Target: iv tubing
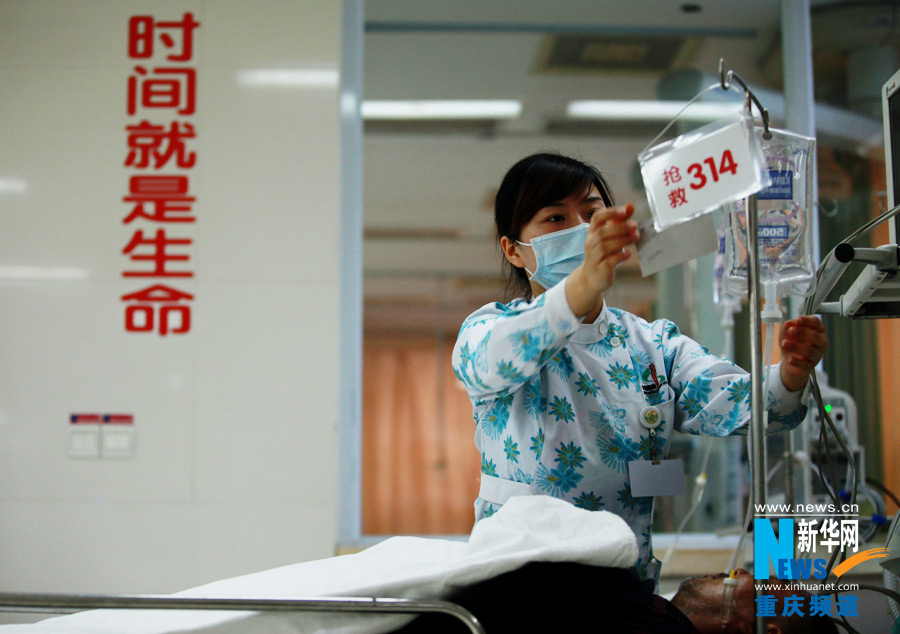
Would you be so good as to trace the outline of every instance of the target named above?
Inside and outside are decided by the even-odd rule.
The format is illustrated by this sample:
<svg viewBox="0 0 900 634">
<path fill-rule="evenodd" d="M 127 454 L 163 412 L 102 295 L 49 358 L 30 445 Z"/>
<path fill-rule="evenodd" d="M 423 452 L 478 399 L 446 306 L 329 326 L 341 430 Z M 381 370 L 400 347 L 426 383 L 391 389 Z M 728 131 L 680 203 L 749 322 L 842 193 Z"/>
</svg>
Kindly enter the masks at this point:
<svg viewBox="0 0 900 634">
<path fill-rule="evenodd" d="M 684 529 L 698 507 L 702 500 L 707 480 L 706 472 L 707 466 L 711 451 L 712 445 L 711 438 L 706 438 L 706 447 L 699 475 L 695 478 L 695 486 L 692 504 L 679 525 L 676 531 L 674 540 L 668 549 L 661 563 L 663 565 L 668 563 L 675 551 L 679 539 Z"/>
</svg>

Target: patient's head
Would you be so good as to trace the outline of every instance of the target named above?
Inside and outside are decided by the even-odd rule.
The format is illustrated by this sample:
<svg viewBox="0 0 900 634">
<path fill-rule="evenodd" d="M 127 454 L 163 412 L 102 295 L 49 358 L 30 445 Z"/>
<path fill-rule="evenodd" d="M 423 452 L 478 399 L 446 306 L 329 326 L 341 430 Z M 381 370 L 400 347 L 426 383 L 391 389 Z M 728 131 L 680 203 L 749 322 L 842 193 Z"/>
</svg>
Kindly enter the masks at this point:
<svg viewBox="0 0 900 634">
<path fill-rule="evenodd" d="M 671 602 L 688 617 L 701 634 L 738 633 L 751 633 L 755 631 L 756 605 L 753 575 L 740 568 L 735 578 L 737 582 L 733 596 L 734 603 L 729 616 L 723 601 L 725 590 L 724 573 L 698 578 L 689 578 L 682 583 Z M 783 583 L 774 580 L 766 583 L 783 587 L 765 592 L 776 597 L 775 609 L 776 617 L 767 617 L 767 632 L 787 634 L 812 634 L 817 633 L 838 634 L 838 629 L 828 617 L 808 616 L 809 594 L 803 591 L 787 589 Z M 789 617 L 782 616 L 785 596 L 803 595 L 802 610 L 804 616 L 793 614 Z M 723 620 L 727 615 L 728 619 L 723 630 Z"/>
</svg>

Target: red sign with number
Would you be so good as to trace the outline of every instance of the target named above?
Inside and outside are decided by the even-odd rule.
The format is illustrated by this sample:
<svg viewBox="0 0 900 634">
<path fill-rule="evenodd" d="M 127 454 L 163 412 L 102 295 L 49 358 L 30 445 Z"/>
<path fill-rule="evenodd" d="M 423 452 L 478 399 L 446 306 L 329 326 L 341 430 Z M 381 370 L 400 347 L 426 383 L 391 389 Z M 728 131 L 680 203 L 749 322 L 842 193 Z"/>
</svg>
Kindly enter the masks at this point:
<svg viewBox="0 0 900 634">
<path fill-rule="evenodd" d="M 644 182 L 657 231 L 701 214 L 712 211 L 726 202 L 757 192 L 768 183 L 768 172 L 763 169 L 764 162 L 749 115 L 738 113 L 650 149 L 639 156 Z"/>
</svg>

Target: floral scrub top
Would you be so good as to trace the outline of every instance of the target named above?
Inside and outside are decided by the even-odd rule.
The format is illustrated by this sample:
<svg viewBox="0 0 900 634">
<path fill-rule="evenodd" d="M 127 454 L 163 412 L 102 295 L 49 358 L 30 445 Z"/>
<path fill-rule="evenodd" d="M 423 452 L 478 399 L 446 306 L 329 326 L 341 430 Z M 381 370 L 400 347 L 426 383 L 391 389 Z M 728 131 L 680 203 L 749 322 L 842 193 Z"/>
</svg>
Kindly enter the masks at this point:
<svg viewBox="0 0 900 634">
<path fill-rule="evenodd" d="M 711 436 L 746 434 L 750 413 L 750 375 L 729 361 L 718 358 L 679 331 L 675 324 L 664 319 L 650 323 L 625 311 L 605 307 L 593 324 L 581 324 L 567 304 L 563 282 L 534 299 L 490 304 L 470 315 L 462 325 L 452 356 L 454 372 L 466 388 L 473 404 L 476 425 L 475 442 L 482 455 L 481 489 L 475 504 L 476 520 L 491 515 L 512 495 L 542 494 L 556 496 L 584 509 L 612 511 L 622 517 L 638 536 L 640 576 L 658 578 L 658 562 L 652 559 L 651 532 L 653 498 L 632 496 L 628 461 L 650 459 L 651 435 L 640 418 L 661 419 L 653 442 L 661 459 L 666 456 L 672 431 Z M 768 432 L 791 429 L 804 420 L 806 390 L 791 393 L 783 386 L 777 366 L 772 366 L 767 398 Z"/>
</svg>

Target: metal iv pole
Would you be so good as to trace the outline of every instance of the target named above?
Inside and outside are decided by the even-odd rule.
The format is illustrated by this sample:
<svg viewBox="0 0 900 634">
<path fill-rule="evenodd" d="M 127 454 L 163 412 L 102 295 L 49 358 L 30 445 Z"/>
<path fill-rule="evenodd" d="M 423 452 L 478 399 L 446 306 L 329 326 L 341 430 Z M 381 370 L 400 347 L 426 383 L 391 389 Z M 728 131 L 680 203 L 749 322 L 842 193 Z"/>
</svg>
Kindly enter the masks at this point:
<svg viewBox="0 0 900 634">
<path fill-rule="evenodd" d="M 766 453 L 764 419 L 763 415 L 764 399 L 763 388 L 764 384 L 763 373 L 767 370 L 762 367 L 762 340 L 759 271 L 757 196 L 753 194 L 747 198 L 748 268 L 751 356 L 751 419 L 750 428 L 751 450 L 751 496 L 754 510 L 764 508 L 766 501 Z M 756 634 L 765 634 L 766 630 L 764 618 L 756 616 Z M 758 584 L 754 584 L 754 595 L 758 598 L 765 593 Z"/>
<path fill-rule="evenodd" d="M 766 458 L 764 404 L 764 375 L 766 368 L 762 367 L 762 329 L 760 285 L 758 217 L 757 195 L 753 194 L 746 199 L 749 303 L 750 321 L 751 363 L 751 410 L 750 433 L 751 499 L 754 509 L 763 508 L 766 502 Z M 749 112 L 752 103 L 756 104 L 762 116 L 764 127 L 763 139 L 771 139 L 768 113 L 742 79 L 731 71 L 724 73 L 724 61 L 720 59 L 719 72 L 722 88 L 727 90 L 730 82 L 735 81 L 744 89 L 746 97 L 746 106 Z M 765 634 L 766 626 L 763 617 L 756 617 L 756 634 Z M 761 597 L 765 591 L 754 583 L 754 597 Z"/>
</svg>

